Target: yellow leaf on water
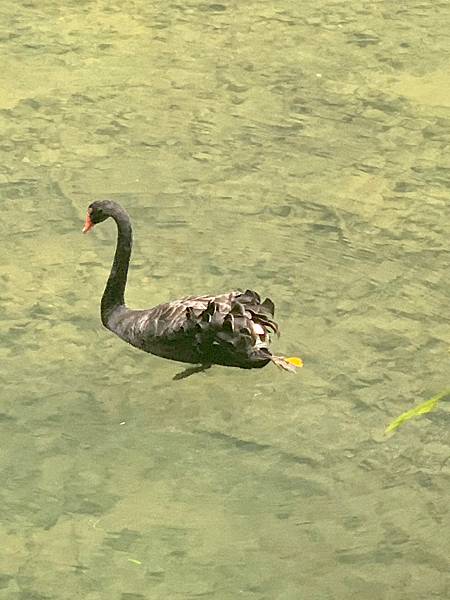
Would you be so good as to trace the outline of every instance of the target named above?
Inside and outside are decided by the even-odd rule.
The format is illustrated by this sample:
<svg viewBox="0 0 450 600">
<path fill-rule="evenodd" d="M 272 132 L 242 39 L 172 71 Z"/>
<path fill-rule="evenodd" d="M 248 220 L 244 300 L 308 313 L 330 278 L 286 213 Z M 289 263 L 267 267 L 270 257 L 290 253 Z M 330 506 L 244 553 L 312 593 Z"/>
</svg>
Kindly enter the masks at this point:
<svg viewBox="0 0 450 600">
<path fill-rule="evenodd" d="M 389 424 L 385 430 L 385 434 L 393 432 L 407 421 L 414 417 L 428 413 L 435 409 L 440 401 L 447 398 L 450 400 L 450 388 L 441 392 L 425 402 L 414 408 L 402 414 Z"/>
<path fill-rule="evenodd" d="M 289 357 L 284 359 L 291 364 L 297 367 L 301 367 L 303 366 L 303 362 L 301 358 L 295 357 Z"/>
<path fill-rule="evenodd" d="M 136 559 L 128 558 L 127 559 L 128 561 L 135 564 L 140 565 L 142 564 L 142 562 Z"/>
</svg>

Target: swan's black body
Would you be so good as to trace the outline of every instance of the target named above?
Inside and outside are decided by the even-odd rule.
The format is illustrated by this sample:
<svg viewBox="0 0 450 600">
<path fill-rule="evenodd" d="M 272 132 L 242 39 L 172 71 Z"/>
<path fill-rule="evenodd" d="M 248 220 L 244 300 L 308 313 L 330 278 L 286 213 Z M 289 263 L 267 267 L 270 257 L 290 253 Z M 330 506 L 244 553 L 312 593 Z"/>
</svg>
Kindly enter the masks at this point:
<svg viewBox="0 0 450 600">
<path fill-rule="evenodd" d="M 144 310 L 132 310 L 126 306 L 124 297 L 132 246 L 132 230 L 129 217 L 125 210 L 114 201 L 96 201 L 89 206 L 84 232 L 111 216 L 117 224 L 118 236 L 114 260 L 101 302 L 101 317 L 103 325 L 128 343 L 147 352 L 172 360 L 199 365 L 206 368 L 214 364 L 250 369 L 263 367 L 271 361 L 288 370 L 294 370 L 283 358 L 273 356 L 268 347 L 270 331 L 278 333 L 278 324 L 273 320 L 274 306 L 270 299 L 262 301 L 256 292 L 249 290 L 245 292 L 234 291 L 218 295 L 191 296 Z"/>
</svg>

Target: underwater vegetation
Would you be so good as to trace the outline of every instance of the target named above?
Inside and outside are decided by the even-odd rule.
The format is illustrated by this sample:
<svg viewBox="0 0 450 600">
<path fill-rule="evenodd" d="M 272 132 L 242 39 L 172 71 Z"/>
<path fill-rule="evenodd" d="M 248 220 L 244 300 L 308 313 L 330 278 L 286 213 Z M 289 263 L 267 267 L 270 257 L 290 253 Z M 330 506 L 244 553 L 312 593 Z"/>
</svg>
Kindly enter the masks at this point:
<svg viewBox="0 0 450 600">
<path fill-rule="evenodd" d="M 442 400 L 450 400 L 450 389 L 442 391 L 418 406 L 403 413 L 389 424 L 385 430 L 385 434 L 392 433 L 409 420 L 413 418 L 430 412 L 434 410 Z"/>
</svg>

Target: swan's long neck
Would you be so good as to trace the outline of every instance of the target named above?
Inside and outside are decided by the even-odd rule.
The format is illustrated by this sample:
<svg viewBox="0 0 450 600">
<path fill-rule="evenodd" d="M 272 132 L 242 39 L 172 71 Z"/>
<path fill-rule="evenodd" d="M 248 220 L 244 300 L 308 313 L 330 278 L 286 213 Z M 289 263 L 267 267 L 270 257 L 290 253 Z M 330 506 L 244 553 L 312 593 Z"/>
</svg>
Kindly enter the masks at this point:
<svg viewBox="0 0 450 600">
<path fill-rule="evenodd" d="M 111 215 L 117 225 L 118 233 L 116 249 L 110 274 L 101 301 L 101 315 L 102 323 L 107 327 L 108 320 L 112 314 L 116 309 L 125 305 L 125 290 L 132 247 L 132 229 L 129 217 L 125 211 L 117 206 Z"/>
</svg>

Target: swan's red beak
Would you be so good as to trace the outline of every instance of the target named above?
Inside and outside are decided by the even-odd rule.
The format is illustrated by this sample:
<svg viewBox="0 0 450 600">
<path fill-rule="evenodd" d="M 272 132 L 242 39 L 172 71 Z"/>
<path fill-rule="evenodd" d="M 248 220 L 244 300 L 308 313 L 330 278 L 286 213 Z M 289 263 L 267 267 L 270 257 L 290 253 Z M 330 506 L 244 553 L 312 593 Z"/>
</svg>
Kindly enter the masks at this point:
<svg viewBox="0 0 450 600">
<path fill-rule="evenodd" d="M 86 233 L 95 226 L 91 219 L 89 213 L 87 213 L 85 222 L 84 226 L 82 230 L 82 233 Z"/>
</svg>

